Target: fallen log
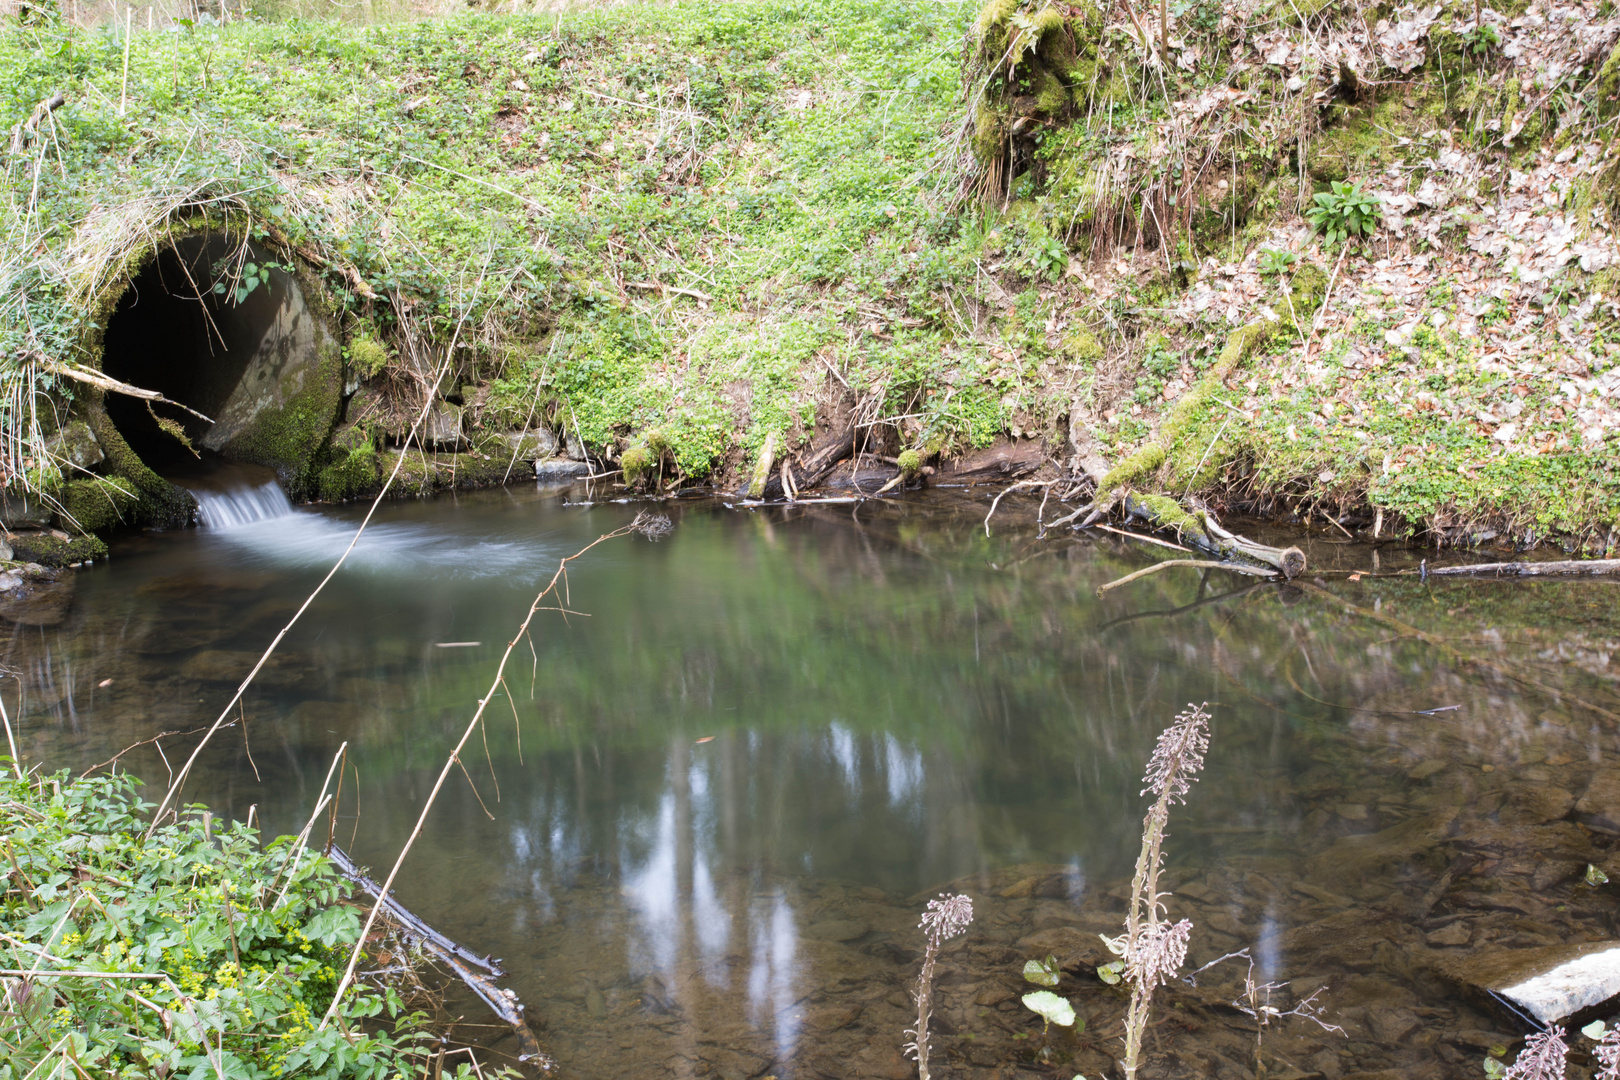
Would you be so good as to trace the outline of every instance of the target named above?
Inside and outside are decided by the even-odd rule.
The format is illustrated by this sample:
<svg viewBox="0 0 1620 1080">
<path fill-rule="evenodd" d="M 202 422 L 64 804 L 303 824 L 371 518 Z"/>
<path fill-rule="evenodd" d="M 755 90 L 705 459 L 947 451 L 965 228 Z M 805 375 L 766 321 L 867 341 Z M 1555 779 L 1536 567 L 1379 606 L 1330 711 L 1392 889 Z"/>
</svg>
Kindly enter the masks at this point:
<svg viewBox="0 0 1620 1080">
<path fill-rule="evenodd" d="M 1168 496 L 1126 495 L 1124 506 L 1128 517 L 1143 521 L 1153 529 L 1174 532 L 1181 541 L 1191 547 L 1225 559 L 1242 558 L 1271 567 L 1273 571 L 1291 580 L 1306 569 L 1306 557 L 1298 547 L 1278 548 L 1256 542 L 1233 533 L 1223 527 L 1206 511 L 1201 509 L 1185 510 L 1173 499 Z"/>
<path fill-rule="evenodd" d="M 777 432 L 771 431 L 767 436 L 762 446 L 757 464 L 746 492 L 749 498 L 757 499 L 762 497 L 767 486 L 775 458 L 777 439 Z"/>
<path fill-rule="evenodd" d="M 1593 575 L 1620 573 L 1620 559 L 1593 559 L 1589 560 L 1561 560 L 1541 562 L 1505 562 L 1400 570 L 1395 576 L 1471 576 L 1516 577 Z"/>
<path fill-rule="evenodd" d="M 814 487 L 821 483 L 838 463 L 853 454 L 857 430 L 852 424 L 816 440 L 797 465 L 783 460 L 781 472 L 764 483 L 760 497 L 766 500 L 780 499 Z M 793 491 L 785 490 L 784 479 L 791 485 Z"/>
<path fill-rule="evenodd" d="M 481 956 L 443 935 L 395 900 L 391 894 L 383 896 L 379 885 L 361 870 L 340 847 L 333 844 L 326 853 L 346 879 L 378 903 L 402 934 L 415 942 L 428 954 L 446 966 L 494 1012 L 496 1016 L 513 1029 L 519 1044 L 519 1060 L 549 1071 L 552 1061 L 541 1049 L 525 1018 L 524 1007 L 512 991 L 495 985 L 493 980 L 505 974 L 498 960 L 486 955 Z"/>
</svg>

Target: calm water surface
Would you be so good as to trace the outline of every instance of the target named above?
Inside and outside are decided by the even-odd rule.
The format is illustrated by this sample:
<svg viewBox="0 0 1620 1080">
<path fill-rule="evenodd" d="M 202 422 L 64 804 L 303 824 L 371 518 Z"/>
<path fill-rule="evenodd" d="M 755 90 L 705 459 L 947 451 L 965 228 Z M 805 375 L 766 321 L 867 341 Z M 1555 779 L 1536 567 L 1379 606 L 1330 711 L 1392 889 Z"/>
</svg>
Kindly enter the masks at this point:
<svg viewBox="0 0 1620 1080">
<path fill-rule="evenodd" d="M 1110 537 L 1033 541 L 1033 505 L 1004 501 L 992 539 L 981 526 L 988 497 L 958 491 L 883 505 L 740 509 L 705 499 L 662 503 L 677 527 L 662 544 L 627 538 L 594 549 L 567 576 L 567 614 L 543 614 L 434 814 L 397 887 L 400 900 L 452 936 L 499 957 L 566 1077 L 909 1076 L 898 1056 L 921 939 L 914 923 L 924 897 L 949 887 L 974 895 L 980 920 L 942 964 L 936 1075 L 1095 1075 L 1115 1045 L 1120 1000 L 1093 977 L 1101 931 L 1114 932 L 1139 838 L 1141 771 L 1158 731 L 1186 702 L 1209 701 L 1216 720 L 1208 769 L 1172 828 L 1173 913 L 1193 917 L 1195 962 L 1248 946 L 1262 976 L 1322 994 L 1341 1037 L 1296 1021 L 1266 1039 L 1270 1075 L 1476 1076 L 1485 1050 L 1523 1030 L 1457 984 L 1454 965 L 1484 951 L 1609 937 L 1613 902 L 1579 880 L 1615 846 L 1601 808 L 1575 804 L 1594 777 L 1617 767 L 1613 651 L 1620 638 L 1612 584 L 1322 580 L 1284 589 L 1220 574 L 1164 573 L 1098 600 L 1095 587 L 1157 558 L 1156 551 Z M 385 870 L 530 601 L 561 558 L 629 519 L 639 507 L 515 489 L 435 502 L 388 504 L 245 699 L 245 720 L 209 749 L 187 796 L 280 833 L 300 828 L 339 744 L 350 748 L 337 837 L 360 861 Z M 4 663 L 21 673 L 25 755 L 79 770 L 153 735 L 210 723 L 263 648 L 351 539 L 362 510 L 303 507 L 275 520 L 125 538 L 57 604 L 11 612 Z M 1253 1024 L 1227 1005 L 1243 972 L 1230 964 L 1164 999 L 1176 1023 L 1156 1034 L 1154 1076 L 1253 1076 Z M 1054 1040 L 1054 1065 L 1038 1063 L 1039 1026 L 1017 1001 L 1024 959 L 1055 954 L 1088 1033 Z M 1390 570 L 1417 556 L 1316 541 L 1312 567 Z M 122 761 L 160 788 L 165 761 L 145 747 Z M 166 739 L 171 761 L 191 743 Z"/>
</svg>

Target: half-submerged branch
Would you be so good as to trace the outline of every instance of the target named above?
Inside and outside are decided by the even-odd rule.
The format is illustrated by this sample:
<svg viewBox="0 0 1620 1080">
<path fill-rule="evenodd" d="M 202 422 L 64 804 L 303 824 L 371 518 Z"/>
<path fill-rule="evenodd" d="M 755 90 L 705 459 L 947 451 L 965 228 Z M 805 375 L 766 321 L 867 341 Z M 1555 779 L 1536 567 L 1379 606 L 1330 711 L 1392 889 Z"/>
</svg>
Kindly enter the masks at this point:
<svg viewBox="0 0 1620 1080">
<path fill-rule="evenodd" d="M 326 854 L 345 877 L 380 907 L 403 935 L 418 944 L 423 951 L 448 968 L 491 1009 L 495 1015 L 512 1028 L 519 1042 L 519 1060 L 548 1068 L 550 1060 L 542 1051 L 526 1019 L 524 1007 L 513 991 L 496 986 L 493 980 L 505 974 L 498 961 L 488 956 L 481 956 L 445 936 L 399 903 L 391 893 L 384 895 L 381 885 L 364 873 L 340 847 L 333 845 Z"/>
<path fill-rule="evenodd" d="M 1268 566 L 1275 572 L 1291 580 L 1306 569 L 1306 555 L 1297 547 L 1277 548 L 1250 540 L 1225 529 L 1205 510 L 1198 508 L 1187 510 L 1168 496 L 1128 495 L 1124 501 L 1128 516 L 1142 521 L 1155 530 L 1174 532 L 1180 541 L 1188 546 L 1225 559 L 1245 559 Z"/>
<path fill-rule="evenodd" d="M 1539 562 L 1505 562 L 1410 569 L 1399 571 L 1398 576 L 1522 577 L 1603 575 L 1620 573 L 1620 559 L 1593 559 L 1589 560 L 1562 560 Z"/>
</svg>

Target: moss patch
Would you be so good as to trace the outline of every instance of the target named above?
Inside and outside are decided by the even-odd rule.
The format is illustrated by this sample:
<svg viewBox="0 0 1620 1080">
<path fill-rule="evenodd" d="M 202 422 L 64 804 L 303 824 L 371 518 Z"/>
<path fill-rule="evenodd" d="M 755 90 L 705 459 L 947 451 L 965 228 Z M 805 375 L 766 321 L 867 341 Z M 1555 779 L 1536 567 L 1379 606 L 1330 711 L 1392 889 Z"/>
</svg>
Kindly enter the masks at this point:
<svg viewBox="0 0 1620 1080">
<path fill-rule="evenodd" d="M 106 556 L 108 550 L 106 545 L 100 538 L 93 535 L 65 539 L 46 533 L 24 533 L 13 534 L 10 541 L 15 558 L 20 561 L 37 563 L 49 567 L 61 567 Z"/>
<path fill-rule="evenodd" d="M 65 485 L 60 500 L 64 509 L 78 528 L 94 533 L 99 533 L 136 522 L 140 515 L 140 493 L 128 479 L 96 477 L 71 481 Z"/>
</svg>

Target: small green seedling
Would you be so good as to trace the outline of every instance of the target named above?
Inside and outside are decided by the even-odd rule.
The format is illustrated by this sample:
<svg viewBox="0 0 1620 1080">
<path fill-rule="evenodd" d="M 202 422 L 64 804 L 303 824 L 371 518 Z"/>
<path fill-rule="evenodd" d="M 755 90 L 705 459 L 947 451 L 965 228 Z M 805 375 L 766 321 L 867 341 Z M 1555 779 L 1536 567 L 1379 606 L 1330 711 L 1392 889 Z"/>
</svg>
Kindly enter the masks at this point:
<svg viewBox="0 0 1620 1080">
<path fill-rule="evenodd" d="M 1288 272 L 1298 260 L 1298 256 L 1292 252 L 1281 249 L 1262 248 L 1258 253 L 1259 268 L 1262 275 L 1275 276 Z"/>
<path fill-rule="evenodd" d="M 1049 988 L 1055 988 L 1059 983 L 1061 975 L 1060 969 L 1055 957 L 1049 955 L 1044 961 L 1038 960 L 1030 960 L 1026 962 L 1022 974 L 1026 981 Z"/>
<path fill-rule="evenodd" d="M 1596 888 L 1608 883 L 1609 879 L 1606 873 L 1600 868 L 1593 864 L 1588 864 L 1583 879 L 1586 885 Z"/>
<path fill-rule="evenodd" d="M 1108 985 L 1113 986 L 1121 983 L 1125 966 L 1125 961 L 1121 960 L 1097 967 L 1097 974 L 1099 979 Z"/>
<path fill-rule="evenodd" d="M 1315 205 L 1306 214 L 1314 228 L 1323 233 L 1325 242 L 1329 247 L 1351 238 L 1371 234 L 1380 220 L 1380 201 L 1377 196 L 1363 191 L 1353 183 L 1336 181 L 1331 184 L 1331 190 L 1314 195 Z"/>
<path fill-rule="evenodd" d="M 1600 1019 L 1594 1021 L 1580 1029 L 1582 1034 L 1594 1041 L 1601 1041 L 1608 1032 L 1606 1022 Z"/>
<path fill-rule="evenodd" d="M 1466 51 L 1476 56 L 1481 56 L 1502 44 L 1502 36 L 1495 26 L 1481 22 L 1474 25 L 1460 35 Z"/>
<path fill-rule="evenodd" d="M 1044 237 L 1033 242 L 1030 257 L 1030 265 L 1036 272 L 1049 279 L 1058 279 L 1068 266 L 1069 257 L 1067 249 L 1061 241 L 1052 237 Z"/>
<path fill-rule="evenodd" d="M 1072 1005 L 1069 1001 L 1049 991 L 1042 990 L 1023 995 L 1022 1003 L 1043 1018 L 1043 1036 L 1053 1023 L 1066 1027 L 1074 1026 L 1077 1018 Z"/>
<path fill-rule="evenodd" d="M 1506 1067 L 1498 1060 L 1487 1056 L 1484 1060 L 1484 1075 L 1487 1080 L 1501 1080 L 1507 1073 Z"/>
</svg>

